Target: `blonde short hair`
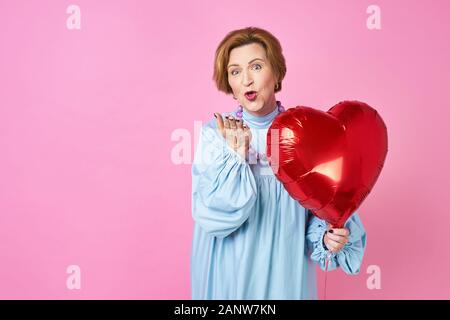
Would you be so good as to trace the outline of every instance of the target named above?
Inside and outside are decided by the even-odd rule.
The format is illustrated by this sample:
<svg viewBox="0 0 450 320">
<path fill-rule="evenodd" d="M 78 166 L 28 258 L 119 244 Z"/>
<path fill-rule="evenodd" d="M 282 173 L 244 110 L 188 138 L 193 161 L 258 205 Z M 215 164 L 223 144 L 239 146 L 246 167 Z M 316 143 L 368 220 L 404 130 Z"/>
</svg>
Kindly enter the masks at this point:
<svg viewBox="0 0 450 320">
<path fill-rule="evenodd" d="M 219 91 L 223 91 L 227 94 L 233 93 L 228 81 L 228 76 L 227 67 L 229 60 L 231 49 L 245 45 L 255 43 L 262 45 L 265 50 L 267 58 L 278 81 L 275 92 L 281 91 L 282 81 L 284 79 L 286 72 L 286 68 L 285 59 L 282 53 L 282 49 L 279 40 L 268 31 L 255 27 L 248 27 L 246 28 L 232 31 L 227 34 L 216 49 L 215 57 L 213 78 Z"/>
</svg>

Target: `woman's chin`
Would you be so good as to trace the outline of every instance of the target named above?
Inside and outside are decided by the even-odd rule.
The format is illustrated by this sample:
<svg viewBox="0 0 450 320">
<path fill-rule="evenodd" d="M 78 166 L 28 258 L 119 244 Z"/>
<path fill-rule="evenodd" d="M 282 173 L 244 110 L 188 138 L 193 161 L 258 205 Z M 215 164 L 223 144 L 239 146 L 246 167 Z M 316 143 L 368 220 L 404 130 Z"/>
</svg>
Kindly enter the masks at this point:
<svg viewBox="0 0 450 320">
<path fill-rule="evenodd" d="M 257 101 L 247 101 L 247 103 L 245 105 L 246 109 L 250 111 L 257 112 L 261 110 L 263 106 L 262 104 Z"/>
</svg>

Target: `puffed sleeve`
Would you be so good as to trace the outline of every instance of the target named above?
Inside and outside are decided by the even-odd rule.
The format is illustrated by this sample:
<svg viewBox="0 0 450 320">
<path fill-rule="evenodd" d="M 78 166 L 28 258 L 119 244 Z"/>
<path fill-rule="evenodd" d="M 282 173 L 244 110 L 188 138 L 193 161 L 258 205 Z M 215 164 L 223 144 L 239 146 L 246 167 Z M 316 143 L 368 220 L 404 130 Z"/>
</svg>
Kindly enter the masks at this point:
<svg viewBox="0 0 450 320">
<path fill-rule="evenodd" d="M 222 238 L 227 236 L 240 227 L 248 218 L 256 201 L 257 191 L 255 179 L 248 163 L 239 154 L 229 147 L 225 140 L 218 131 L 216 121 L 211 121 L 202 127 L 192 166 L 192 217 L 205 231 L 211 235 Z"/>
<path fill-rule="evenodd" d="M 350 230 L 349 241 L 338 253 L 330 253 L 323 243 L 323 237 L 327 229 L 327 225 L 325 221 L 320 219 L 315 216 L 308 210 L 308 225 L 306 235 L 310 256 L 313 261 L 319 264 L 321 269 L 325 270 L 327 254 L 330 254 L 330 260 L 328 266 L 329 271 L 336 269 L 337 267 L 341 267 L 346 274 L 355 275 L 359 273 L 363 258 L 366 245 L 366 232 L 357 212 L 355 211 L 343 226 Z"/>
</svg>

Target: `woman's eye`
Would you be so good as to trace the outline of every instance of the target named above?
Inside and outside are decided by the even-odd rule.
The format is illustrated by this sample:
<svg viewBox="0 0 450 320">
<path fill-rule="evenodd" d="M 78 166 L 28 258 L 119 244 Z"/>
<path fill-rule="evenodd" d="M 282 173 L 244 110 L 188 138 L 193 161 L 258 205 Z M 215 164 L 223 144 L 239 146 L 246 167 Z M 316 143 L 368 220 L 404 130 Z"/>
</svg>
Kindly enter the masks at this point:
<svg viewBox="0 0 450 320">
<path fill-rule="evenodd" d="M 233 76 L 236 75 L 238 71 L 239 70 L 233 70 L 229 73 Z M 255 64 L 251 66 L 254 67 L 258 66 L 259 67 L 255 70 L 259 70 L 263 67 L 259 64 Z"/>
</svg>

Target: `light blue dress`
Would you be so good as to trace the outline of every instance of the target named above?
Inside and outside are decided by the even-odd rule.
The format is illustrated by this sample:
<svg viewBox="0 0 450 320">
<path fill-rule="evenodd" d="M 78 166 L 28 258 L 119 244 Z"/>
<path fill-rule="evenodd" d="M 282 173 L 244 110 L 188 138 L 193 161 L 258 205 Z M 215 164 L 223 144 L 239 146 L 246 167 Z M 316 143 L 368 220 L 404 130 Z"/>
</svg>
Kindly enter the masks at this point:
<svg viewBox="0 0 450 320">
<path fill-rule="evenodd" d="M 203 126 L 196 149 L 192 171 L 192 215 L 195 222 L 191 259 L 191 279 L 192 299 L 317 299 L 316 276 L 316 263 L 324 270 L 327 253 L 322 241 L 326 226 L 326 222 L 314 216 L 291 197 L 274 175 L 264 155 L 261 160 L 255 161 L 253 156 L 246 161 L 227 145 L 225 140 L 218 132 L 215 117 Z M 331 254 L 328 271 L 341 267 L 346 274 L 359 274 L 366 244 L 366 232 L 356 211 L 344 226 L 350 230 L 349 242 L 340 252 Z M 279 111 L 276 107 L 273 112 L 263 117 L 252 116 L 244 110 L 243 121 L 252 129 L 251 151 L 265 154 L 266 138 L 267 131 Z"/>
</svg>

